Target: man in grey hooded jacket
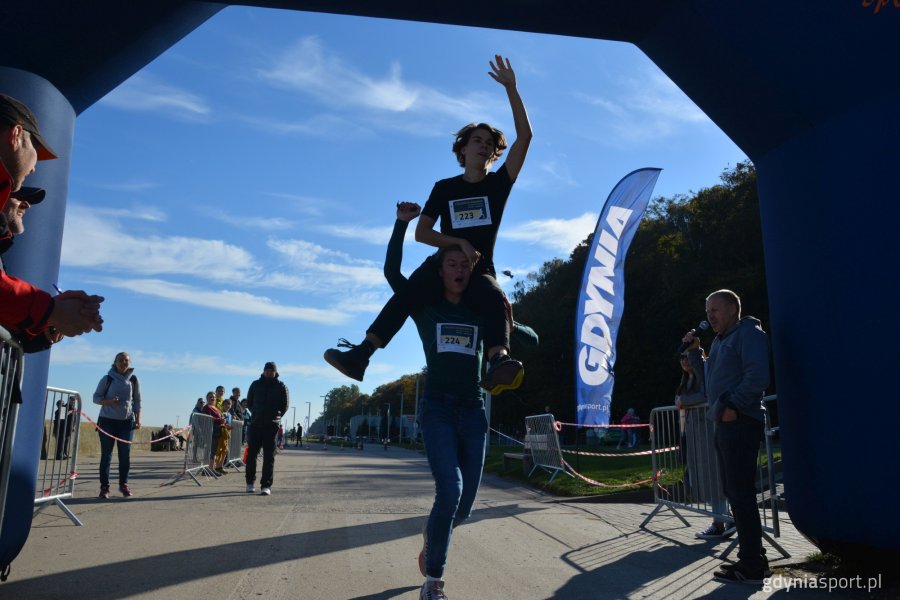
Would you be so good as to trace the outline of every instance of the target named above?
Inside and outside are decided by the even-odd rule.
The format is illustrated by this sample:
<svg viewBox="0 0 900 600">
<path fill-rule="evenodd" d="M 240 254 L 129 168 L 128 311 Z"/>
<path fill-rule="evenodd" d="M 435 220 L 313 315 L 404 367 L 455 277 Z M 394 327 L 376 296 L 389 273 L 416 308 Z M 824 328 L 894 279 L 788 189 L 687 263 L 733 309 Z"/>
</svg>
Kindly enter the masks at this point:
<svg viewBox="0 0 900 600">
<path fill-rule="evenodd" d="M 769 382 L 769 340 L 757 319 L 750 317 L 741 318 L 740 298 L 730 290 L 723 289 L 712 293 L 706 299 L 707 320 L 717 335 L 712 344 L 705 367 L 706 375 L 707 418 L 716 423 L 715 442 L 725 494 L 731 505 L 739 540 L 738 562 L 733 565 L 725 565 L 714 573 L 716 580 L 728 582 L 761 582 L 768 574 L 768 566 L 762 546 L 761 524 L 756 502 L 755 472 L 757 456 L 764 429 L 765 411 L 762 399 Z M 682 340 L 689 343 L 692 362 L 699 361 L 699 339 L 690 331 Z"/>
</svg>

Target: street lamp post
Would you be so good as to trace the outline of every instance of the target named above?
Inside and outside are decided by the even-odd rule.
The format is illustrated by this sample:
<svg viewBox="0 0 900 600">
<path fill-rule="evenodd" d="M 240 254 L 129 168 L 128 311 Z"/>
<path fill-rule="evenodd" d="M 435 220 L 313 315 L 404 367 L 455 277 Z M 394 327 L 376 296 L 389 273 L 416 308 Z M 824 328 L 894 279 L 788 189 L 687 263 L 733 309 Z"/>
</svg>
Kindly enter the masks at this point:
<svg viewBox="0 0 900 600">
<path fill-rule="evenodd" d="M 309 435 L 310 420 L 311 412 L 311 402 L 307 400 L 306 404 L 308 405 L 308 414 L 306 420 L 306 429 L 307 439 Z"/>
</svg>

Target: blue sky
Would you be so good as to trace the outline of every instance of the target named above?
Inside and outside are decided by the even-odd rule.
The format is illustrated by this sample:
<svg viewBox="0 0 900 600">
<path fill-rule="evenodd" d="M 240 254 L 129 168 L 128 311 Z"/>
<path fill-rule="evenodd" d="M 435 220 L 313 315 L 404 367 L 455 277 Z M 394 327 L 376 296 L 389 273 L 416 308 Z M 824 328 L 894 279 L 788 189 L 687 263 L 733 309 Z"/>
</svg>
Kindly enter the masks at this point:
<svg viewBox="0 0 900 600">
<path fill-rule="evenodd" d="M 322 361 L 322 352 L 344 336 L 357 343 L 389 293 L 380 270 L 397 200 L 425 202 L 435 180 L 461 173 L 450 150 L 453 132 L 470 121 L 488 121 L 513 135 L 512 120 L 503 88 L 486 75 L 495 52 L 510 57 L 535 132 L 531 149 L 504 216 L 494 256 L 498 271 L 508 269 L 520 279 L 554 257 L 565 258 L 592 230 L 603 201 L 620 177 L 641 166 L 663 168 L 654 196 L 682 194 L 718 183 L 719 173 L 746 157 L 642 52 L 629 44 L 523 33 L 231 6 L 217 15 L 77 118 L 60 279 L 62 289 L 83 289 L 106 296 L 104 332 L 67 340 L 52 351 L 49 384 L 90 395 L 120 349 L 129 352 L 143 388 L 145 424 L 184 423 L 196 399 L 218 385 L 246 389 L 271 359 L 290 388 L 297 419 L 322 412 L 322 395 L 335 386 L 352 383 Z M 377 353 L 360 387 L 363 392 L 422 367 L 425 361 L 414 327 L 408 323 L 388 348 Z M 407 274 L 432 250 L 407 238 L 404 263 Z"/>
</svg>

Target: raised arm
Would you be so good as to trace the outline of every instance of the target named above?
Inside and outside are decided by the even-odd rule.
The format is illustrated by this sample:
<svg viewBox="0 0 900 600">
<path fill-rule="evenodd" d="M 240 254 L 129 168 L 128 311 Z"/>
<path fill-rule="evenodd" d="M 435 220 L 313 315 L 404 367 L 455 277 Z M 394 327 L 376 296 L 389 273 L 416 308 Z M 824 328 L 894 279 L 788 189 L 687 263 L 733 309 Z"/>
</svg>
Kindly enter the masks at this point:
<svg viewBox="0 0 900 600">
<path fill-rule="evenodd" d="M 402 202 L 397 204 L 397 218 L 395 222 L 393 232 L 388 244 L 384 267 L 384 274 L 393 291 L 397 292 L 406 285 L 408 279 L 401 273 L 402 253 L 403 241 L 409 222 L 419 216 L 420 208 L 418 204 L 409 202 Z"/>
<path fill-rule="evenodd" d="M 501 55 L 497 54 L 494 61 L 489 62 L 492 70 L 489 75 L 506 89 L 513 116 L 516 133 L 516 138 L 509 148 L 505 163 L 511 180 L 515 181 L 524 163 L 532 137 L 532 131 L 525 107 L 517 88 L 515 74 L 508 59 L 504 59 Z"/>
</svg>

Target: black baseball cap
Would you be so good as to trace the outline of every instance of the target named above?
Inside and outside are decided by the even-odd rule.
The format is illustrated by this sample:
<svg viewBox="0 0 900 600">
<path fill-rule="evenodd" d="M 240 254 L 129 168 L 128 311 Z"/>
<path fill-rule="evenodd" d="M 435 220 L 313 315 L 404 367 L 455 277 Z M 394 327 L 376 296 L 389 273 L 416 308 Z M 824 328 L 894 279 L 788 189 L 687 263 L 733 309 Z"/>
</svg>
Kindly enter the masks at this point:
<svg viewBox="0 0 900 600">
<path fill-rule="evenodd" d="M 38 160 L 58 159 L 57 155 L 41 136 L 36 116 L 28 106 L 16 99 L 5 94 L 0 94 L 0 120 L 11 125 L 20 124 L 32 136 L 37 153 Z"/>
<path fill-rule="evenodd" d="M 10 197 L 14 198 L 20 201 L 25 201 L 32 205 L 38 204 L 44 199 L 46 192 L 43 188 L 21 186 L 18 191 L 10 193 Z"/>
</svg>

